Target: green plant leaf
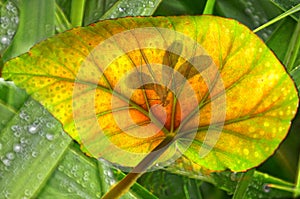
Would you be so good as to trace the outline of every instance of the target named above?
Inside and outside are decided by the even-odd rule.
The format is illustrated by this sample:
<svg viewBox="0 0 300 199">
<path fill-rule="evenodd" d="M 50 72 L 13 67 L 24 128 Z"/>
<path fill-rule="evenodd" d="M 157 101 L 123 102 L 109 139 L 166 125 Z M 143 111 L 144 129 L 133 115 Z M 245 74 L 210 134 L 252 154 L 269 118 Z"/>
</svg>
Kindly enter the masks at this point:
<svg viewBox="0 0 300 199">
<path fill-rule="evenodd" d="M 234 194 L 237 188 L 239 183 L 244 183 L 248 184 L 247 191 L 243 193 L 245 199 L 260 198 L 291 198 L 294 194 L 290 191 L 268 187 L 268 185 L 276 185 L 293 189 L 294 185 L 288 182 L 261 172 L 256 170 L 251 178 L 247 178 L 245 182 L 240 180 L 243 178 L 244 174 L 243 172 L 231 172 L 227 171 L 210 173 L 204 170 L 196 164 L 184 157 L 182 157 L 175 162 L 177 163 L 171 165 L 165 169 L 169 172 L 185 176 L 206 182 L 212 184 L 225 191 L 229 194 Z"/>
<path fill-rule="evenodd" d="M 200 0 L 196 2 L 193 0 L 187 0 L 183 1 L 179 0 L 163 0 L 157 9 L 154 14 L 154 16 L 164 16 L 183 15 L 193 15 L 202 14 L 205 4 L 206 1 L 204 0 Z"/>
<path fill-rule="evenodd" d="M 226 116 L 224 128 L 220 128 L 218 122 L 212 125 L 212 129 L 208 128 L 213 112 L 209 107 L 215 102 L 207 97 L 207 86 L 201 78 L 195 82 L 191 80 L 193 87 L 205 89 L 196 93 L 205 92 L 198 95 L 201 119 L 196 136 L 191 145 L 185 152 L 183 148 L 185 140 L 179 140 L 177 149 L 201 166 L 213 170 L 223 170 L 228 168 L 234 171 L 242 171 L 258 165 L 273 153 L 287 133 L 291 120 L 295 114 L 298 101 L 297 93 L 293 83 L 278 60 L 257 37 L 246 28 L 235 21 L 211 16 L 199 16 L 195 17 L 128 18 L 101 22 L 85 28 L 78 28 L 52 38 L 39 44 L 28 53 L 7 63 L 3 72 L 4 78 L 11 78 L 19 85 L 26 88 L 29 93 L 47 107 L 63 124 L 66 131 L 83 146 L 88 153 L 98 158 L 103 156 L 113 162 L 126 166 L 134 166 L 148 153 L 173 131 L 182 133 L 177 128 L 180 123 L 171 119 L 179 117 L 174 115 L 174 110 L 181 110 L 172 108 L 172 103 L 164 108 L 169 116 L 160 132 L 149 138 L 137 138 L 117 129 L 119 124 L 113 119 L 110 104 L 112 99 L 111 90 L 128 69 L 140 65 L 142 57 L 145 63 L 162 63 L 162 50 L 152 51 L 137 51 L 127 54 L 122 51 L 123 55 L 114 61 L 111 67 L 99 83 L 97 68 L 91 69 L 93 76 L 97 79 L 91 80 L 89 75 L 81 78 L 77 82 L 86 93 L 77 95 L 83 97 L 81 102 L 76 96 L 74 108 L 72 99 L 73 87 L 78 70 L 93 48 L 106 38 L 128 29 L 136 27 L 140 28 L 153 26 L 171 28 L 197 39 L 220 71 L 226 94 Z M 85 114 L 84 118 L 92 118 L 86 106 L 95 102 L 89 100 L 90 90 L 95 87 L 99 97 L 95 106 L 100 125 L 105 125 L 105 132 L 111 142 L 127 153 L 127 158 L 107 146 L 102 136 L 95 137 L 97 130 L 92 128 L 95 124 L 93 120 L 87 120 L 78 123 L 84 131 L 80 138 L 72 119 L 74 111 Z M 132 108 L 130 115 L 140 123 L 134 126 L 138 132 L 149 133 L 154 129 L 145 132 L 139 129 L 151 119 L 157 127 L 160 123 L 160 115 L 152 115 L 147 112 L 146 105 L 150 106 L 161 103 L 150 89 L 149 95 L 151 100 L 147 100 L 142 93 L 130 99 Z M 209 129 L 212 136 L 220 135 L 219 140 L 214 147 L 206 142 L 205 135 Z M 94 50 L 92 66 L 105 67 L 98 62 L 102 54 Z M 203 158 L 199 155 L 202 144 L 212 151 Z M 128 98 L 119 89 L 116 97 L 122 100 Z M 202 76 L 213 82 L 210 76 L 216 73 L 210 72 Z M 130 157 L 130 152 L 139 153 L 139 158 Z M 114 47 L 125 48 L 124 44 L 123 40 Z M 188 112 L 188 121 L 193 121 L 194 115 Z M 124 67 L 122 71 L 113 69 L 117 65 Z M 189 102 L 184 102 L 190 106 L 184 110 L 194 109 Z M 213 96 L 222 96 L 217 89 Z M 248 92 L 249 87 L 253 88 L 252 93 Z M 187 126 L 186 135 L 191 130 Z M 170 102 L 174 101 L 169 94 Z M 121 114 L 120 118 L 127 118 Z M 137 92 L 146 92 L 141 89 Z M 223 103 L 218 101 L 219 106 Z"/>
<path fill-rule="evenodd" d="M 298 66 L 291 71 L 291 74 L 294 80 L 297 87 L 298 91 L 300 91 L 300 65 Z"/>
<path fill-rule="evenodd" d="M 0 164 L 0 191 L 3 196 L 9 198 L 22 198 L 22 197 L 35 198 L 98 198 L 106 192 L 111 185 L 118 179 L 125 175 L 114 168 L 105 161 L 97 161 L 84 155 L 62 129 L 61 124 L 56 120 L 40 105 L 28 96 L 24 91 L 19 89 L 12 83 L 0 80 L 0 87 L 0 155 L 1 159 Z M 131 191 L 124 198 L 140 198 L 155 199 L 156 197 L 136 183 Z"/>
<path fill-rule="evenodd" d="M 72 8 L 72 1 L 58 0 L 58 6 L 60 9 L 64 8 L 63 11 L 65 16 L 62 18 L 68 19 L 71 23 L 71 19 L 72 9 L 76 17 L 77 15 L 76 9 L 80 10 L 80 12 L 84 11 L 84 14 L 83 19 L 81 23 L 85 26 L 96 22 L 100 20 L 114 18 L 130 16 L 149 16 L 153 14 L 159 5 L 163 0 L 137 0 L 133 1 L 121 0 L 91 0 L 85 1 L 84 6 L 84 10 L 83 10 L 81 6 L 78 8 L 76 6 Z M 79 24 L 79 21 L 76 23 Z"/>
<path fill-rule="evenodd" d="M 252 1 L 228 0 L 223 1 L 216 1 L 216 14 L 230 18 L 233 18 L 238 20 L 242 23 L 246 25 L 251 29 L 257 28 L 259 26 L 266 23 L 270 19 L 275 17 L 281 13 L 280 10 L 269 1 L 265 0 L 261 1 Z M 270 36 L 275 27 L 276 26 L 272 26 L 257 33 L 262 39 L 267 40 Z"/>
<path fill-rule="evenodd" d="M 158 6 L 161 2 L 163 0 L 139 0 L 133 1 L 121 0 L 117 0 L 111 8 L 106 11 L 101 18 L 102 19 L 116 18 L 128 16 L 149 16 L 153 14 Z"/>
<path fill-rule="evenodd" d="M 51 175 L 53 169 L 54 169 L 70 143 L 71 139 L 62 131 L 60 123 L 50 116 L 44 108 L 36 102 L 26 96 L 23 91 L 19 90 L 11 84 L 1 82 L 1 93 L 9 89 L 8 96 L 3 96 L 1 103 L 2 109 L 6 109 L 5 113 L 11 111 L 11 116 L 9 120 L 5 119 L 2 114 L 1 120 L 5 122 L 2 127 L 0 139 L 1 147 L 0 155 L 2 160 L 0 167 L 1 179 L 1 191 L 5 197 L 14 198 L 31 197 L 36 196 L 42 184 L 44 184 Z"/>
<path fill-rule="evenodd" d="M 289 10 L 290 9 L 300 3 L 299 1 L 295 0 L 269 0 L 282 10 L 285 11 Z M 296 20 L 299 18 L 300 14 L 298 13 L 294 13 L 294 14 L 290 16 L 293 17 L 295 21 Z"/>
<path fill-rule="evenodd" d="M 3 51 L 8 47 L 12 40 L 18 27 L 19 21 L 19 12 L 14 1 L 0 1 L 0 15 L 1 19 L 0 24 L 1 24 L 0 33 L 0 51 L 3 55 Z"/>
<path fill-rule="evenodd" d="M 3 55 L 3 60 L 6 61 L 10 59 L 26 52 L 36 43 L 48 37 L 53 35 L 55 31 L 55 25 L 54 27 L 55 20 L 54 15 L 55 5 L 53 0 L 46 1 L 34 0 L 30 1 L 22 0 L 16 3 L 20 13 L 20 20 L 18 29 L 12 43 Z"/>
<path fill-rule="evenodd" d="M 289 18 L 287 18 L 281 21 L 280 24 L 274 31 L 267 42 L 268 47 L 276 53 L 276 55 L 281 62 L 283 62 L 285 56 L 289 45 L 289 42 L 288 42 L 292 36 L 294 28 L 296 24 L 296 23 L 293 19 Z"/>
<path fill-rule="evenodd" d="M 288 16 L 299 11 L 300 11 L 300 4 L 296 5 L 298 6 L 293 7 L 290 9 L 286 11 L 280 15 L 276 17 L 264 24 L 252 31 L 257 32 L 273 24 L 282 19 L 283 19 Z"/>
</svg>

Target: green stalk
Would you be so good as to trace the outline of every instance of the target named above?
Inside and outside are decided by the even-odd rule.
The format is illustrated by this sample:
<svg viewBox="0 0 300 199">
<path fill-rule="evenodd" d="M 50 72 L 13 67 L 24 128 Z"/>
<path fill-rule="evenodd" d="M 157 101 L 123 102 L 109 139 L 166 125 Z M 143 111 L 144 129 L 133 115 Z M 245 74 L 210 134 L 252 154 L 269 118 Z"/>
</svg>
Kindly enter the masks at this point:
<svg viewBox="0 0 300 199">
<path fill-rule="evenodd" d="M 283 63 L 286 67 L 289 72 L 292 70 L 295 63 L 295 61 L 296 61 L 300 46 L 300 19 L 298 19 L 298 22 L 296 27 L 294 31 L 291 39 L 289 43 L 289 44 L 285 57 L 283 61 Z"/>
<path fill-rule="evenodd" d="M 294 196 L 296 199 L 300 194 L 300 156 L 299 154 L 298 165 L 298 169 L 297 174 L 296 185 L 295 189 Z"/>
<path fill-rule="evenodd" d="M 203 13 L 204 14 L 213 14 L 214 4 L 215 6 L 215 0 L 207 0 Z"/>
<path fill-rule="evenodd" d="M 246 191 L 249 185 L 252 180 L 254 173 L 255 169 L 252 169 L 242 174 L 242 176 L 239 180 L 237 185 L 233 196 L 232 199 L 236 199 L 245 198 Z"/>
<path fill-rule="evenodd" d="M 115 199 L 119 198 L 126 193 L 130 188 L 136 181 L 153 163 L 156 160 L 165 152 L 174 141 L 174 136 L 167 136 L 164 140 L 147 155 L 136 167 L 134 167 L 132 171 L 128 174 L 120 181 L 110 189 L 110 191 L 105 194 L 102 198 L 103 199 Z"/>
<path fill-rule="evenodd" d="M 70 23 L 62 10 L 58 5 L 59 4 L 55 3 L 55 15 L 57 31 L 60 33 L 70 29 L 73 28 L 72 24 Z"/>
<path fill-rule="evenodd" d="M 299 195 L 299 194 L 298 190 L 293 187 L 283 186 L 285 185 L 271 184 L 266 185 L 270 188 L 276 189 L 288 192 L 294 193 L 298 195 Z"/>
<path fill-rule="evenodd" d="M 71 23 L 73 26 L 74 27 L 82 26 L 84 13 L 85 4 L 85 0 L 72 0 L 71 7 L 71 13 L 70 20 L 71 18 Z"/>
<path fill-rule="evenodd" d="M 257 32 L 269 26 L 286 17 L 290 15 L 299 11 L 300 11 L 300 4 L 298 4 L 298 5 L 290 9 L 273 19 L 259 27 L 252 31 L 256 33 Z"/>
</svg>

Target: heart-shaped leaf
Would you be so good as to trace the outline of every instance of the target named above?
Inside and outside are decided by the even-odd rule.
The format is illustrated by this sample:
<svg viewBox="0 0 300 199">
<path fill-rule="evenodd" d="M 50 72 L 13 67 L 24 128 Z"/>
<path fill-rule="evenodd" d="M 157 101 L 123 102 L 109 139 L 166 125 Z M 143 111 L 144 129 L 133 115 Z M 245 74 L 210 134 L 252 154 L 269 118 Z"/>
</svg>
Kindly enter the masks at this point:
<svg viewBox="0 0 300 199">
<path fill-rule="evenodd" d="M 183 17 L 128 18 L 104 21 L 82 28 L 77 28 L 51 38 L 37 45 L 26 54 L 7 63 L 3 71 L 4 77 L 13 79 L 17 85 L 23 87 L 46 107 L 53 115 L 59 119 L 70 136 L 77 140 L 89 154 L 97 158 L 102 157 L 123 166 L 134 166 L 168 136 L 174 137 L 174 142 L 157 162 L 170 162 L 170 158 L 175 159 L 183 153 L 186 157 L 200 165 L 211 170 L 223 170 L 228 168 L 234 171 L 242 171 L 258 165 L 272 154 L 286 135 L 298 104 L 298 96 L 293 82 L 281 64 L 274 55 L 257 36 L 244 26 L 233 20 L 210 16 Z M 182 44 L 182 48 L 176 47 L 176 43 Z M 198 73 L 185 72 L 198 70 Z M 130 84 L 130 79 L 136 82 Z"/>
</svg>

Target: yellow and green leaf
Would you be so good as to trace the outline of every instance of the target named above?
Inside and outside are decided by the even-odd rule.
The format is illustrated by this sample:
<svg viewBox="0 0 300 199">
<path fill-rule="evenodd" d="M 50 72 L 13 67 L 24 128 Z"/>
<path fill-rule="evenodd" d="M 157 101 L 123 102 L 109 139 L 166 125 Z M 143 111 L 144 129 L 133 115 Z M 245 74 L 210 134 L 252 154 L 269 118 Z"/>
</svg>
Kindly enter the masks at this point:
<svg viewBox="0 0 300 199">
<path fill-rule="evenodd" d="M 173 107 L 176 102 L 172 94 L 168 95 L 171 103 L 154 113 L 155 120 L 154 125 L 148 125 L 146 131 L 143 127 L 152 121 L 153 115 L 148 108 L 161 104 L 156 92 L 145 89 L 136 89 L 133 96 L 129 97 L 120 91 L 117 96 L 112 92 L 117 88 L 117 84 L 128 71 L 138 68 L 140 64 L 155 63 L 162 63 L 165 53 L 163 49 L 139 49 L 126 53 L 114 60 L 108 67 L 99 65 L 104 56 L 113 57 L 118 46 L 125 46 L 121 41 L 116 41 L 110 52 L 99 52 L 96 47 L 114 35 L 136 28 L 156 27 L 158 33 L 161 28 L 174 30 L 198 42 L 205 51 L 207 55 L 211 57 L 218 71 L 210 70 L 195 76 L 188 81 L 195 92 L 199 110 L 200 120 L 197 124 L 195 137 L 187 150 L 180 144 L 185 142 L 179 139 L 176 147 L 170 147 L 169 153 L 178 151 L 182 153 L 189 159 L 208 170 L 224 170 L 243 171 L 258 165 L 272 154 L 286 135 L 289 129 L 290 123 L 295 114 L 298 103 L 298 95 L 293 82 L 282 65 L 274 55 L 258 37 L 244 26 L 233 20 L 210 16 L 161 17 L 127 18 L 99 22 L 83 28 L 76 28 L 48 39 L 38 44 L 27 53 L 8 62 L 3 71 L 3 76 L 7 79 L 11 79 L 18 85 L 26 89 L 33 97 L 44 105 L 63 125 L 65 130 L 71 137 L 79 142 L 95 158 L 104 157 L 115 163 L 125 166 L 134 166 L 170 134 L 178 132 L 182 121 L 186 121 L 185 133 L 195 129 L 193 116 L 195 107 L 187 108 L 190 101 L 188 97 L 182 99 L 183 107 L 177 105 Z M 137 137 L 126 133 L 120 128 L 115 120 L 114 115 L 123 121 L 126 128 L 138 133 L 147 135 L 160 129 L 157 133 L 149 137 Z M 91 55 L 94 59 L 88 60 L 92 68 L 78 80 L 78 73 Z M 211 87 L 207 86 L 206 81 L 215 79 L 218 73 L 225 91 L 215 84 Z M 134 126 L 126 125 L 128 115 L 122 112 L 122 108 L 129 109 L 129 116 L 138 124 Z M 74 120 L 74 115 L 96 116 L 96 124 L 94 118 L 87 117 L 80 124 L 76 120 L 77 129 Z M 107 140 L 123 151 L 128 152 L 128 157 L 107 145 Z M 225 114 L 224 121 L 216 121 L 211 124 L 212 117 Z M 162 128 L 160 125 L 161 111 L 166 113 L 166 120 Z M 198 153 L 204 148 L 212 150 L 203 157 Z M 113 98 L 119 106 L 112 110 L 110 105 Z M 96 125 L 104 126 L 103 134 L 99 134 Z M 95 112 L 87 112 L 91 103 Z M 216 143 L 211 144 L 207 139 L 217 139 Z M 131 153 L 141 155 L 136 158 L 132 159 Z M 84 134 L 78 132 L 78 127 L 85 130 Z M 175 114 L 183 110 L 187 111 L 183 115 Z M 182 63 L 186 60 L 180 58 L 177 63 Z M 80 90 L 74 95 L 74 87 Z M 150 66 L 153 70 L 157 70 L 154 64 Z M 103 76 L 97 76 L 103 71 Z M 182 115 L 184 120 L 179 120 Z M 224 126 L 219 124 L 224 122 Z"/>
</svg>

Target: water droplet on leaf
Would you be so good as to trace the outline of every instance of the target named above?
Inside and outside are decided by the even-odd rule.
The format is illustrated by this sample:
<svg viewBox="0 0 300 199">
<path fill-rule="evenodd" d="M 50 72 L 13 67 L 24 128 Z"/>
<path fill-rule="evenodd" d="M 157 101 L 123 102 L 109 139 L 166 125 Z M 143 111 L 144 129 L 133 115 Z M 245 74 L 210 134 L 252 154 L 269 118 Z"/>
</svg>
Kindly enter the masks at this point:
<svg viewBox="0 0 300 199">
<path fill-rule="evenodd" d="M 10 167 L 11 163 L 9 159 L 3 159 L 2 161 L 4 165 L 8 167 L 9 165 Z"/>
<path fill-rule="evenodd" d="M 54 135 L 52 134 L 48 134 L 47 132 L 46 137 L 46 139 L 50 141 L 52 141 L 54 139 Z"/>
<path fill-rule="evenodd" d="M 33 134 L 37 133 L 38 129 L 38 126 L 34 125 L 30 125 L 28 128 L 29 133 Z"/>
<path fill-rule="evenodd" d="M 13 160 L 15 158 L 15 154 L 11 152 L 9 153 L 7 153 L 6 156 L 9 160 Z"/>
<path fill-rule="evenodd" d="M 267 193 L 269 193 L 271 190 L 270 186 L 268 184 L 264 184 L 263 187 L 263 191 Z"/>
<path fill-rule="evenodd" d="M 1 38 L 1 43 L 5 45 L 9 44 L 10 43 L 10 39 L 4 36 Z"/>
</svg>

